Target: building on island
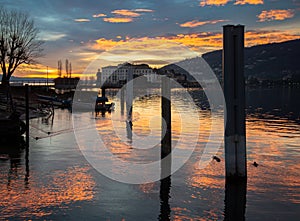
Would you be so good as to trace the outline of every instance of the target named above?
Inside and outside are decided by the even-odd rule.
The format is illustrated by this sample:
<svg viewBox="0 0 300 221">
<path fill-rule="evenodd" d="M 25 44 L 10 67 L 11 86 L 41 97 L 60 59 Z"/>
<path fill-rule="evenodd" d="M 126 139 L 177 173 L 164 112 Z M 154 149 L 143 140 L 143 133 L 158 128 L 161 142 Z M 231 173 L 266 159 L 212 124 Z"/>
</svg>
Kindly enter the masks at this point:
<svg viewBox="0 0 300 221">
<path fill-rule="evenodd" d="M 133 76 L 133 78 L 141 77 L 145 77 L 147 82 L 150 83 L 154 83 L 158 82 L 158 77 L 154 70 L 146 64 L 142 64 L 136 65 L 128 63 L 123 63 L 125 64 L 120 64 L 116 66 L 107 66 L 102 68 L 102 72 L 101 73 L 99 68 L 97 74 L 97 79 L 98 85 L 104 86 L 119 87 L 123 86 L 127 81 L 130 71 L 132 72 Z"/>
</svg>

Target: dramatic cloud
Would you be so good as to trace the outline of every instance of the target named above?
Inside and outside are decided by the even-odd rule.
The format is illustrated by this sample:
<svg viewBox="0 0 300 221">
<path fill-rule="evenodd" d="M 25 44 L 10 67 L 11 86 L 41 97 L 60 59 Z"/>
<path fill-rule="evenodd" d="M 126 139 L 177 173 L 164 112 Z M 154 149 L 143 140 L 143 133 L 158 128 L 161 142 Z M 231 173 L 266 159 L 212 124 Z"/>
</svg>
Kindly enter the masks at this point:
<svg viewBox="0 0 300 221">
<path fill-rule="evenodd" d="M 179 34 L 172 36 L 160 36 L 153 38 L 144 37 L 142 38 L 126 38 L 126 40 L 119 40 L 107 39 L 103 38 L 96 40 L 94 44 L 90 45 L 93 49 L 100 50 L 109 50 L 113 47 L 117 46 L 124 43 L 130 43 L 130 41 L 138 41 L 142 42 L 144 41 L 143 45 L 147 45 L 144 43 L 150 40 L 148 39 L 159 41 L 163 44 L 164 41 L 172 41 L 186 46 L 196 51 L 201 53 L 205 52 L 209 50 L 214 50 L 222 48 L 223 40 L 223 34 L 220 32 L 197 32 L 199 33 Z M 299 39 L 300 35 L 291 33 L 288 31 L 275 31 L 272 30 L 268 31 L 247 31 L 245 34 L 245 43 L 246 47 L 257 45 L 277 42 L 281 42 L 290 40 Z M 142 48 L 145 50 L 147 48 Z"/>
<path fill-rule="evenodd" d="M 112 13 L 120 16 L 136 17 L 140 17 L 138 16 L 142 15 L 131 10 L 122 9 L 120 10 L 116 10 L 112 11 Z"/>
<path fill-rule="evenodd" d="M 94 14 L 93 16 L 94 18 L 105 17 L 108 15 L 101 13 L 99 14 Z"/>
<path fill-rule="evenodd" d="M 138 17 L 142 15 L 141 13 L 146 12 L 154 12 L 153 10 L 147 9 L 135 9 L 131 10 L 125 9 L 119 9 L 111 12 L 111 13 L 115 15 L 115 17 L 105 18 L 103 18 L 104 21 L 112 23 L 125 23 L 132 22 L 134 17 L 135 18 Z"/>
<path fill-rule="evenodd" d="M 200 5 L 201 6 L 203 7 L 207 5 L 223 6 L 229 2 L 231 0 L 201 0 Z"/>
<path fill-rule="evenodd" d="M 261 12 L 262 13 L 257 16 L 259 18 L 259 22 L 269 21 L 276 20 L 283 20 L 294 17 L 294 10 L 289 9 L 287 10 L 279 10 L 273 9 L 275 10 L 271 10 L 267 11 L 265 10 Z"/>
<path fill-rule="evenodd" d="M 117 3 L 113 1 L 90 1 L 88 5 L 81 1 L 70 1 L 70 5 L 62 1 L 48 2 L 52 1 L 36 1 L 32 0 L 22 1 L 18 0 L 14 1 L 4 0 L 6 8 L 28 11 L 34 20 L 37 27 L 41 31 L 39 37 L 45 41 L 44 50 L 45 56 L 38 60 L 44 67 L 37 66 L 27 71 L 20 70 L 16 76 L 20 75 L 24 76 L 36 74 L 45 74 L 46 67 L 57 69 L 57 60 L 67 58 L 72 62 L 74 75 L 82 70 L 101 53 L 108 51 L 114 47 L 128 43 L 132 40 L 140 40 L 148 44 L 135 44 L 142 50 L 147 51 L 144 45 L 151 45 L 147 39 L 153 38 L 159 41 L 163 48 L 165 41 L 171 41 L 187 47 L 201 54 L 202 53 L 222 48 L 222 25 L 227 23 L 218 19 L 227 19 L 233 23 L 241 23 L 246 24 L 245 44 L 249 46 L 274 42 L 280 42 L 300 38 L 300 29 L 297 23 L 299 8 L 298 0 L 281 1 L 277 0 L 213 0 L 184 1 L 182 0 L 170 1 L 121 1 Z M 151 57 L 145 58 L 139 54 L 139 60 L 158 60 Z M 274 25 L 275 20 L 287 19 L 292 17 L 288 22 L 278 22 Z M 172 56 L 176 53 L 183 57 L 179 52 L 172 48 Z M 126 50 L 118 52 L 126 56 Z M 165 58 L 167 53 L 161 55 L 161 59 Z M 199 7 L 185 7 L 194 6 L 194 2 Z M 274 22 L 260 22 L 273 20 Z M 287 9 L 285 10 L 273 10 L 275 9 Z M 132 46 L 132 50 L 137 49 Z"/>
<path fill-rule="evenodd" d="M 90 19 L 80 18 L 78 19 L 74 19 L 75 22 L 90 22 Z"/>
<path fill-rule="evenodd" d="M 237 1 L 233 4 L 238 5 L 243 5 L 248 4 L 253 5 L 264 4 L 264 0 L 235 0 Z"/>
<path fill-rule="evenodd" d="M 297 33 L 294 33 L 290 31 L 277 31 L 272 30 L 268 31 L 247 31 L 245 34 L 245 44 L 247 47 L 264 44 L 273 43 L 277 43 L 291 40 L 300 39 L 300 35 L 296 32 Z"/>
<path fill-rule="evenodd" d="M 112 39 L 109 39 L 101 38 L 97 40 L 96 40 L 94 45 L 93 43 L 92 47 L 93 49 L 102 50 L 106 50 L 111 49 L 111 48 L 124 42 L 125 41 L 121 40 L 116 41 Z"/>
<path fill-rule="evenodd" d="M 81 48 L 77 48 L 74 52 L 74 56 L 77 56 L 76 71 L 74 68 L 74 77 L 77 73 L 81 73 L 85 69 L 87 64 L 96 59 L 100 55 L 101 59 L 105 57 L 107 63 L 101 63 L 101 65 L 115 65 L 126 60 L 129 61 L 136 61 L 143 60 L 155 67 L 159 67 L 173 61 L 178 61 L 210 51 L 215 50 L 222 49 L 223 39 L 223 34 L 220 32 L 197 32 L 199 33 L 180 34 L 169 36 L 158 36 L 154 38 L 145 37 L 137 38 L 123 37 L 123 39 L 117 38 L 111 39 L 105 38 L 101 38 L 93 42 L 88 42 Z M 288 41 L 289 40 L 300 39 L 300 35 L 296 32 L 286 31 L 278 31 L 270 30 L 268 31 L 247 31 L 245 34 L 245 43 L 246 47 L 263 44 Z M 19 76 L 29 76 L 33 77 L 44 76 L 47 66 L 38 66 L 29 68 L 25 66 L 17 72 Z M 56 67 L 49 67 L 49 74 L 52 70 L 54 76 L 56 73 Z M 190 52 L 186 51 L 189 47 Z M 165 59 L 168 59 L 164 64 Z"/>
<path fill-rule="evenodd" d="M 233 0 L 201 0 L 200 2 L 200 6 L 204 7 L 205 6 L 213 6 L 211 5 L 218 6 L 223 6 L 232 1 Z M 253 5 L 264 4 L 264 0 L 236 0 L 234 4 L 237 5 L 243 5 L 248 4 Z"/>
<path fill-rule="evenodd" d="M 187 27 L 192 28 L 205 25 L 208 24 L 214 24 L 222 22 L 225 22 L 229 20 L 216 20 L 202 21 L 192 20 L 194 21 L 189 21 L 179 25 L 181 26 L 179 27 Z"/>
<path fill-rule="evenodd" d="M 109 18 L 103 18 L 103 21 L 111 23 L 128 23 L 133 21 L 133 18 L 125 17 L 113 17 Z"/>
</svg>

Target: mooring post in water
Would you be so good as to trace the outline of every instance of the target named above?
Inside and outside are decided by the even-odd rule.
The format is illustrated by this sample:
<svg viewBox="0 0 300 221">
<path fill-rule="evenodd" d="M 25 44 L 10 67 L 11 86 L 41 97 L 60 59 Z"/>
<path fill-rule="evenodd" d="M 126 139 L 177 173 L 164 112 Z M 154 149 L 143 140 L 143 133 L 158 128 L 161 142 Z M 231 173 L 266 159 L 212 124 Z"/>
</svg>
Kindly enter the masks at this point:
<svg viewBox="0 0 300 221">
<path fill-rule="evenodd" d="M 28 150 L 29 146 L 29 87 L 27 83 L 25 86 L 25 110 L 26 126 L 26 150 Z"/>
<path fill-rule="evenodd" d="M 123 117 L 124 113 L 124 88 L 122 87 L 120 91 L 120 104 L 121 114 Z"/>
<path fill-rule="evenodd" d="M 243 221 L 245 220 L 246 200 L 247 187 L 247 183 L 246 179 L 233 180 L 227 179 L 226 178 L 225 187 L 225 200 L 224 221 Z"/>
<path fill-rule="evenodd" d="M 224 90 L 224 94 L 226 103 L 225 120 L 225 157 L 226 177 L 247 177 L 246 162 L 246 145 L 245 112 L 245 93 L 244 70 L 244 26 L 240 25 L 235 26 L 233 25 L 227 25 L 223 27 L 223 68 Z"/>
<path fill-rule="evenodd" d="M 106 93 L 105 89 L 106 91 L 105 87 L 102 87 L 101 90 L 101 96 L 104 97 L 106 96 L 106 94 L 105 91 Z"/>
<path fill-rule="evenodd" d="M 161 157 L 162 159 L 171 153 L 172 148 L 171 145 L 171 94 L 171 89 L 170 80 L 167 76 L 163 76 L 161 82 L 161 91 L 162 95 L 161 96 L 161 105 L 162 125 L 162 129 L 161 150 Z"/>
<path fill-rule="evenodd" d="M 127 121 L 132 123 L 132 118 L 133 100 L 133 68 L 129 66 L 128 73 L 126 88 L 126 107 L 127 117 Z"/>
<path fill-rule="evenodd" d="M 161 178 L 160 183 L 160 191 L 159 196 L 160 194 L 160 214 L 158 218 L 159 221 L 163 221 L 170 220 L 171 208 L 169 202 L 170 197 L 171 181 L 171 175 L 168 176 L 164 178 Z M 163 168 L 162 169 L 163 171 Z"/>
</svg>

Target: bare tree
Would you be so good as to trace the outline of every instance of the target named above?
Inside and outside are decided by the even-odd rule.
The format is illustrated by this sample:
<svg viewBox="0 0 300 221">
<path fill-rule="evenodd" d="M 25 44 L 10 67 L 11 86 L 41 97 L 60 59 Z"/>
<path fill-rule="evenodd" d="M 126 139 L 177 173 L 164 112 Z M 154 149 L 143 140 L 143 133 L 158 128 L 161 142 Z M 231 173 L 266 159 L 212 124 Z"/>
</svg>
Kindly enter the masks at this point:
<svg viewBox="0 0 300 221">
<path fill-rule="evenodd" d="M 71 79 L 72 71 L 72 65 L 70 61 L 69 66 L 69 76 Z"/>
<path fill-rule="evenodd" d="M 68 68 L 69 70 L 69 62 L 67 58 L 65 62 L 66 68 L 66 74 L 68 78 L 69 73 Z"/>
<path fill-rule="evenodd" d="M 62 75 L 62 62 L 60 59 L 58 62 L 58 77 L 61 77 Z"/>
<path fill-rule="evenodd" d="M 35 59 L 41 56 L 42 49 L 41 46 L 44 42 L 37 39 L 38 31 L 34 24 L 34 21 L 30 18 L 28 14 L 20 11 L 9 10 L 2 7 L 0 7 L 0 66 L 3 74 L 2 79 L 2 85 L 9 85 L 9 81 L 14 72 L 20 65 L 25 64 L 31 64 L 35 63 Z"/>
</svg>

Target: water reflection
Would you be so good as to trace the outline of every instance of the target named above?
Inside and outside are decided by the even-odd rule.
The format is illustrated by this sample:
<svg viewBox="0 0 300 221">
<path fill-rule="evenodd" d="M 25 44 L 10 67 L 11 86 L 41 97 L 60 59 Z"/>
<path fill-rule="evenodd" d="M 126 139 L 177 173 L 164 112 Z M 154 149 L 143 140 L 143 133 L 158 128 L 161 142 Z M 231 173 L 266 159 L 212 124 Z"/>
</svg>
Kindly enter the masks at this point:
<svg viewBox="0 0 300 221">
<path fill-rule="evenodd" d="M 90 168 L 80 153 L 71 135 L 65 135 L 73 130 L 70 112 L 63 110 L 56 110 L 53 123 L 43 123 L 41 119 L 31 119 L 31 130 L 32 136 L 41 138 L 31 140 L 30 155 L 26 156 L 26 152 L 22 149 L 15 154 L 3 153 L 0 157 L 0 209 L 1 219 L 44 219 L 55 220 L 59 218 L 69 220 L 76 219 L 99 220 L 156 220 L 292 220 L 299 216 L 300 195 L 299 188 L 300 178 L 299 145 L 300 141 L 299 122 L 296 118 L 299 114 L 299 100 L 293 103 L 291 99 L 296 96 L 285 88 L 284 95 L 274 94 L 279 96 L 278 103 L 271 92 L 259 91 L 250 91 L 248 95 L 247 135 L 248 178 L 247 183 L 225 183 L 224 172 L 224 158 L 223 145 L 216 155 L 220 158 L 221 162 L 212 161 L 205 169 L 199 170 L 197 166 L 206 142 L 208 141 L 211 124 L 211 114 L 204 109 L 209 107 L 204 103 L 199 107 L 200 134 L 197 147 L 194 155 L 184 166 L 173 175 L 155 183 L 139 185 L 139 188 L 107 180 Z M 160 147 L 152 151 L 148 150 L 139 150 L 135 152 L 128 141 L 126 130 L 126 118 L 122 114 L 116 115 L 121 110 L 116 107 L 115 113 L 107 113 L 104 118 L 100 116 L 96 118 L 96 126 L 112 153 L 116 155 L 123 160 L 134 160 L 144 163 L 159 159 Z M 133 112 L 133 132 L 145 136 L 150 133 L 149 118 L 159 113 L 159 96 L 148 96 L 140 100 L 135 100 Z M 192 128 L 180 134 L 181 123 L 175 120 L 173 130 L 175 139 L 181 135 L 188 136 L 196 130 Z M 115 128 L 124 130 L 124 139 L 120 138 L 113 133 Z M 183 102 L 177 99 L 178 106 L 188 113 L 188 106 Z M 201 102 L 197 94 L 202 92 L 192 89 L 195 99 Z M 160 128 L 160 122 L 153 122 L 153 128 Z M 121 128 L 114 127 L 112 119 L 119 122 L 116 126 Z M 258 168 L 252 165 L 254 161 L 258 162 Z M 224 124 L 221 116 L 220 125 Z M 160 131 L 155 134 L 160 138 Z M 117 164 L 115 170 L 120 170 Z M 186 148 L 190 147 L 187 141 Z"/>
<path fill-rule="evenodd" d="M 19 217 L 42 217 L 53 213 L 51 207 L 55 207 L 62 208 L 69 204 L 79 201 L 84 201 L 93 199 L 93 190 L 94 183 L 89 174 L 87 174 L 88 168 L 70 168 L 65 171 L 56 171 L 52 177 L 43 177 L 44 181 L 40 180 L 32 174 L 30 182 L 25 181 L 25 185 L 21 183 L 20 175 L 24 174 L 20 167 L 13 167 L 9 172 L 7 177 L 8 181 L 5 188 L 3 181 L 0 184 L 0 201 L 1 207 L 0 212 L 3 218 L 14 217 L 17 213 Z M 2 180 L 5 177 L 1 177 Z M 43 183 L 46 181 L 47 179 L 47 183 Z"/>
<path fill-rule="evenodd" d="M 161 155 L 161 159 L 162 157 L 161 164 L 161 171 L 160 190 L 160 195 L 159 193 L 160 199 L 160 214 L 158 218 L 158 220 L 163 221 L 168 221 L 170 220 L 171 210 L 169 202 L 170 197 L 171 181 L 171 175 L 167 176 L 165 175 L 170 174 L 171 174 L 171 168 L 172 164 L 171 153 L 165 157 L 162 152 Z"/>
<path fill-rule="evenodd" d="M 242 179 L 236 180 L 238 179 L 232 180 L 228 179 L 226 180 L 225 189 L 225 201 L 224 220 L 227 221 L 243 221 L 245 220 L 246 200 L 247 179 Z"/>
<path fill-rule="evenodd" d="M 171 210 L 169 202 L 171 185 L 171 176 L 168 176 L 160 181 L 160 214 L 158 220 L 163 221 L 169 221 L 170 219 Z"/>
<path fill-rule="evenodd" d="M 48 131 L 53 136 L 52 143 L 50 139 L 32 139 L 30 142 L 30 148 L 26 149 L 9 145 L 0 145 L 0 209 L 1 219 L 17 220 L 32 219 L 38 219 L 42 217 L 54 215 L 58 211 L 62 211 L 77 202 L 88 201 L 94 199 L 94 190 L 95 182 L 90 172 L 90 168 L 85 165 L 76 166 L 71 160 L 71 165 L 66 166 L 65 163 L 71 159 L 74 154 L 70 152 L 64 155 L 62 151 L 66 149 L 66 145 L 69 141 L 67 136 L 64 133 L 63 139 L 57 139 L 55 135 L 59 136 L 62 132 L 69 131 L 71 122 L 69 113 L 62 110 L 56 112 L 53 123 L 44 123 L 43 119 L 35 119 L 31 120 L 31 132 L 34 137 L 44 134 L 48 135 Z M 73 152 L 77 149 L 72 149 Z"/>
</svg>

